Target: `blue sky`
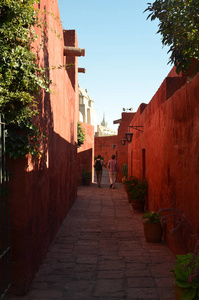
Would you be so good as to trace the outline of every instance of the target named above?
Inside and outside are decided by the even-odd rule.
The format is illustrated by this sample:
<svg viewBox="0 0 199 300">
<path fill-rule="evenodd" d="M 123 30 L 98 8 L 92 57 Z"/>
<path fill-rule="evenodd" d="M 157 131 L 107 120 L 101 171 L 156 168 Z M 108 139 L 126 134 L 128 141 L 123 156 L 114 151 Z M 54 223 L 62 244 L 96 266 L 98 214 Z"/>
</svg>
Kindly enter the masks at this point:
<svg viewBox="0 0 199 300">
<path fill-rule="evenodd" d="M 85 74 L 79 73 L 79 85 L 87 90 L 90 97 L 94 102 L 94 108 L 96 109 L 98 117 L 98 123 L 101 123 L 104 114 L 109 128 L 117 130 L 118 125 L 113 125 L 114 120 L 120 119 L 123 108 L 128 108 L 133 107 L 133 111 L 137 111 L 138 107 L 142 102 L 149 103 L 151 99 L 172 67 L 168 65 L 169 55 L 167 54 L 168 48 L 162 46 L 160 34 L 156 34 L 158 27 L 158 22 L 154 21 L 146 20 L 148 13 L 142 13 L 147 7 L 148 0 L 62 0 L 58 0 L 61 20 L 63 25 L 63 29 L 75 29 L 77 33 L 79 47 L 86 49 L 86 56 L 79 58 L 79 67 L 87 68 Z"/>
</svg>

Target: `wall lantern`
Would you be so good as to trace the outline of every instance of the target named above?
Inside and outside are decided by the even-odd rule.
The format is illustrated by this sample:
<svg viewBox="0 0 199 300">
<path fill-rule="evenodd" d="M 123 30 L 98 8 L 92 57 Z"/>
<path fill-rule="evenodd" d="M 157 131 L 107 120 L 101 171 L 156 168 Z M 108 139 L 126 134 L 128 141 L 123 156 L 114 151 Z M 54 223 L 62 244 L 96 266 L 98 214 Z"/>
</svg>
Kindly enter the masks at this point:
<svg viewBox="0 0 199 300">
<path fill-rule="evenodd" d="M 130 143 L 132 141 L 133 133 L 129 132 L 127 132 L 126 134 L 125 132 L 127 142 Z"/>
<path fill-rule="evenodd" d="M 112 148 L 115 149 L 116 145 L 114 144 L 113 143 Z"/>
<path fill-rule="evenodd" d="M 124 145 L 126 144 L 126 137 L 121 140 L 121 144 Z"/>
<path fill-rule="evenodd" d="M 125 132 L 127 142 L 130 143 L 132 141 L 133 133 L 129 132 L 127 132 L 126 134 Z M 143 128 L 143 126 L 129 126 L 129 128 L 132 128 L 141 132 L 142 132 L 144 131 L 138 128 Z M 125 143 L 124 144 L 125 146 Z"/>
</svg>

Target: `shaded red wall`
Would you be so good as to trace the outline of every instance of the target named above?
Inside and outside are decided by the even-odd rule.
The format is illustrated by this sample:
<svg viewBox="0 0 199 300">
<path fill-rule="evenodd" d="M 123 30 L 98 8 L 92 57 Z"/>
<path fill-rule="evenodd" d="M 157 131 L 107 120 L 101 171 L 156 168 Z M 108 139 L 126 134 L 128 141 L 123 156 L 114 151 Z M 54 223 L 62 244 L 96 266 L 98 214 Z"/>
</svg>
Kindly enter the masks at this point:
<svg viewBox="0 0 199 300">
<path fill-rule="evenodd" d="M 36 30 L 39 37 L 37 41 L 34 45 L 34 50 L 37 54 L 39 64 L 47 69 L 47 75 L 53 82 L 51 89 L 56 93 L 52 94 L 46 93 L 41 89 L 39 103 L 40 114 L 35 118 L 35 122 L 46 135 L 41 144 L 41 149 L 43 153 L 40 159 L 33 160 L 29 157 L 10 161 L 10 172 L 12 175 L 10 182 L 10 213 L 11 217 L 12 277 L 13 284 L 11 292 L 20 295 L 26 293 L 35 273 L 44 258 L 49 246 L 63 221 L 66 215 L 76 198 L 77 186 L 76 170 L 77 168 L 77 109 L 78 105 L 77 101 L 78 97 L 77 78 L 77 59 L 74 60 L 74 75 L 76 78 L 72 83 L 65 68 L 57 69 L 59 68 L 52 69 L 51 66 L 57 66 L 65 64 L 66 60 L 63 54 L 64 43 L 67 44 L 67 39 L 63 39 L 62 26 L 60 20 L 57 21 L 52 15 L 47 13 L 43 17 L 48 26 L 44 25 L 44 30 L 45 36 L 43 41 L 38 28 Z M 40 5 L 41 10 L 45 10 L 59 17 L 59 11 L 57 1 L 41 0 Z M 77 39 L 75 31 L 67 32 L 75 42 L 75 46 L 77 46 Z M 57 33 L 51 32 L 50 28 L 54 29 Z M 60 33 L 61 39 L 55 35 Z M 38 45 L 42 43 L 42 48 Z"/>
<path fill-rule="evenodd" d="M 142 104 L 138 110 L 131 124 L 144 126 L 144 133 L 134 131 L 133 140 L 129 147 L 128 158 L 130 168 L 131 166 L 130 174 L 139 177 L 145 175 L 149 184 L 147 209 L 151 211 L 163 208 L 172 208 L 180 210 L 187 216 L 186 219 L 190 220 L 191 227 L 186 220 L 181 227 L 177 230 L 173 236 L 169 233 L 173 225 L 167 223 L 165 236 L 167 244 L 174 253 L 184 253 L 188 251 L 193 251 L 195 240 L 198 235 L 199 221 L 199 187 L 198 183 L 199 179 L 199 112 L 199 73 L 192 80 L 179 87 L 179 79 L 166 77 L 161 86 L 148 105 Z"/>
<path fill-rule="evenodd" d="M 128 127 L 135 114 L 136 113 L 122 113 L 122 118 L 121 118 L 118 130 L 118 135 L 113 136 L 95 137 L 95 157 L 99 154 L 103 157 L 106 164 L 107 164 L 109 159 L 111 159 L 113 153 L 116 157 L 119 167 L 119 172 L 117 178 L 118 182 L 121 182 L 123 177 L 122 172 L 122 165 L 125 163 L 129 164 L 128 163 L 128 144 L 123 145 L 121 144 L 121 140 L 125 137 L 125 133 L 129 131 Z M 115 148 L 113 148 L 113 145 L 115 145 Z"/>
<path fill-rule="evenodd" d="M 82 176 L 82 170 L 84 169 L 92 173 L 92 181 L 94 177 L 94 171 L 93 167 L 94 161 L 94 126 L 90 125 L 86 123 L 80 122 L 82 129 L 83 129 L 86 136 L 86 138 L 83 145 L 82 146 L 78 148 L 78 165 L 77 163 L 78 169 L 78 181 L 79 185 L 81 185 L 81 181 L 80 179 Z"/>
</svg>

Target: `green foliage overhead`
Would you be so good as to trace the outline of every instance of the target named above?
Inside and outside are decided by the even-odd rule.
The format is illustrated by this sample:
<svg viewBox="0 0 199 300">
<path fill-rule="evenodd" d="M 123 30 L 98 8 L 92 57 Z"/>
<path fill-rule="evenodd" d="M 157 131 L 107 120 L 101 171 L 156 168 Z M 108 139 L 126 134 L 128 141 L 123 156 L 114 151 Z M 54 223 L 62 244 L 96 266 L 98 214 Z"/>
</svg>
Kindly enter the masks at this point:
<svg viewBox="0 0 199 300">
<path fill-rule="evenodd" d="M 31 123 L 31 117 L 38 113 L 36 99 L 41 88 L 48 92 L 48 87 L 49 83 L 45 76 L 46 70 L 38 67 L 36 54 L 32 52 L 31 45 L 37 37 L 34 31 L 35 26 L 40 26 L 37 12 L 35 10 L 33 5 L 40 0 L 1 0 L 0 3 L 0 111 L 6 124 L 7 132 L 7 149 L 10 155 L 14 157 L 23 156 L 28 153 L 35 154 L 38 145 L 33 143 L 33 140 L 37 141 L 40 134 L 37 128 Z M 14 139 L 14 132 L 16 135 Z"/>
<path fill-rule="evenodd" d="M 81 126 L 80 122 L 78 122 L 77 125 L 77 138 L 78 142 L 77 143 L 78 147 L 82 147 L 81 146 L 84 142 L 86 137 L 86 133 L 85 135 L 84 131 Z"/>
<path fill-rule="evenodd" d="M 199 0 L 157 0 L 152 3 L 148 3 L 148 7 L 145 11 L 149 12 L 147 19 L 150 18 L 152 22 L 153 20 L 157 19 L 159 20 L 158 29 L 157 33 L 160 33 L 162 37 L 162 44 L 169 47 L 170 58 L 169 63 L 173 63 L 176 67 L 176 72 L 178 73 L 181 71 L 185 72 L 191 63 L 192 59 L 199 60 Z"/>
<path fill-rule="evenodd" d="M 32 28 L 37 25 L 38 18 L 33 6 L 36 0 L 26 0 L 22 1 L 10 0 L 3 0 L 0 4 L 0 86 L 0 111 L 5 117 L 6 124 L 13 123 L 19 123 L 24 120 L 35 114 L 36 108 L 35 94 L 39 91 L 39 87 L 45 88 L 44 77 L 44 72 L 37 67 L 35 54 L 30 49 L 31 43 L 37 38 Z"/>
</svg>

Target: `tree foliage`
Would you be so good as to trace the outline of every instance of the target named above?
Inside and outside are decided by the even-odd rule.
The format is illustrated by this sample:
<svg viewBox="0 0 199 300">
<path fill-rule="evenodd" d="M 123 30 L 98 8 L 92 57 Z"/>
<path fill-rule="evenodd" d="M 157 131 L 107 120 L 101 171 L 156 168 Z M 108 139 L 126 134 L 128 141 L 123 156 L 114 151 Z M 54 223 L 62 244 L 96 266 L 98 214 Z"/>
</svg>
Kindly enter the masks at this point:
<svg viewBox="0 0 199 300">
<path fill-rule="evenodd" d="M 148 7 L 145 11 L 149 12 L 147 19 L 151 18 L 151 21 L 158 19 L 159 21 L 157 34 L 159 32 L 162 36 L 162 44 L 169 46 L 170 59 L 168 63 L 173 63 L 176 67 L 176 72 L 185 71 L 187 70 L 193 59 L 199 60 L 199 0 L 157 0 L 152 3 L 148 3 Z"/>
<path fill-rule="evenodd" d="M 31 45 L 37 37 L 34 31 L 35 26 L 39 26 L 39 20 L 38 15 L 34 8 L 34 4 L 39 2 L 39 0 L 1 0 L 0 3 L 0 112 L 5 120 L 8 136 L 7 141 L 8 145 L 8 149 L 13 148 L 9 155 L 14 157 L 23 156 L 28 153 L 35 154 L 37 145 L 29 141 L 38 140 L 40 133 L 36 127 L 31 123 L 31 117 L 38 114 L 36 97 L 38 96 L 40 88 L 44 89 L 48 92 L 49 83 L 45 76 L 45 69 L 39 68 L 37 64 L 37 59 L 36 54 L 32 52 Z M 15 140 L 12 139 L 13 134 L 23 129 L 23 133 L 21 137 L 17 135 Z M 25 146 L 20 150 L 21 141 Z M 15 155 L 18 150 L 18 156 Z M 12 146 L 10 143 L 12 140 Z"/>
</svg>

